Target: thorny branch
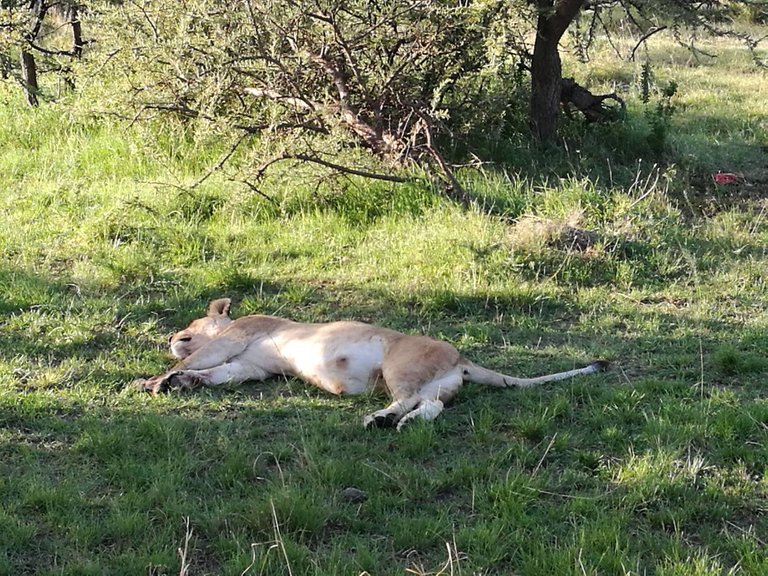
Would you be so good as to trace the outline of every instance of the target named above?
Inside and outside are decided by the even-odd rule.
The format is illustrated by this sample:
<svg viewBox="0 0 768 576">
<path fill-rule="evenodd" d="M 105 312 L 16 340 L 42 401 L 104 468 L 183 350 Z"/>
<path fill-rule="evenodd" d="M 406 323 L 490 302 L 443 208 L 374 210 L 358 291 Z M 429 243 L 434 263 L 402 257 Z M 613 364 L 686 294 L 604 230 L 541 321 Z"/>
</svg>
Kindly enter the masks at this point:
<svg viewBox="0 0 768 576">
<path fill-rule="evenodd" d="M 134 77 L 139 114 L 153 109 L 205 120 L 248 135 L 279 133 L 290 136 L 285 152 L 264 160 L 246 185 L 253 189 L 269 168 L 282 161 L 309 162 L 340 173 L 394 182 L 406 182 L 409 178 L 343 165 L 331 152 L 363 146 L 390 167 L 422 166 L 432 170 L 451 196 L 465 203 L 467 196 L 439 145 L 457 136 L 452 131 L 465 118 L 476 118 L 465 112 L 482 101 L 489 85 L 482 74 L 488 62 L 484 47 L 488 26 L 476 23 L 476 13 L 462 20 L 463 2 L 449 10 L 435 9 L 434 3 L 417 0 L 403 0 L 391 6 L 375 2 L 344 0 L 299 2 L 295 0 L 249 0 L 229 6 L 218 0 L 198 9 L 194 15 L 203 32 L 182 30 L 184 42 L 163 38 L 168 30 L 178 31 L 178 23 L 157 4 L 128 0 L 149 46 L 147 60 L 165 67 L 166 77 L 145 79 L 139 66 Z M 593 10 L 580 35 L 585 49 L 601 27 L 616 50 L 610 34 L 619 27 L 639 39 L 628 56 L 626 47 L 621 49 L 623 57 L 635 58 L 639 49 L 655 35 L 670 27 L 680 43 L 678 22 L 695 20 L 700 29 L 717 25 L 697 17 L 696 10 L 705 4 L 675 0 L 664 0 L 675 23 L 658 24 L 648 7 L 659 4 L 636 0 L 530 0 L 531 15 L 540 9 L 553 11 L 550 33 L 561 34 L 583 10 Z M 612 117 L 606 99 L 624 105 L 617 94 L 595 95 L 574 83 L 560 85 L 566 107 L 580 111 L 593 122 Z M 522 55 L 529 40 L 522 30 L 508 30 L 508 37 Z M 146 99 L 158 85 L 164 96 L 153 100 L 167 104 L 146 104 Z M 220 169 L 235 152 L 225 154 L 212 169 Z M 211 37 L 210 29 L 221 31 L 221 36 Z"/>
<path fill-rule="evenodd" d="M 469 204 L 470 196 L 456 178 L 452 170 L 436 146 L 434 145 L 431 120 L 427 115 L 418 110 L 414 110 L 420 119 L 426 139 L 426 148 L 429 153 L 437 163 L 441 170 L 443 175 L 448 181 L 450 185 L 448 191 L 450 196 L 466 206 Z"/>
<path fill-rule="evenodd" d="M 268 169 L 273 165 L 279 162 L 287 160 L 295 160 L 317 164 L 341 173 L 359 176 L 372 179 L 398 183 L 412 182 L 411 178 L 403 177 L 389 174 L 385 174 L 353 168 L 325 160 L 315 155 L 310 155 L 302 153 L 292 153 L 284 152 L 268 160 L 256 169 L 254 178 L 258 179 L 262 178 Z"/>
<path fill-rule="evenodd" d="M 645 43 L 649 38 L 655 34 L 665 30 L 669 27 L 666 26 L 661 26 L 652 28 L 641 37 L 635 45 L 631 51 L 629 58 L 630 62 L 635 60 L 635 54 L 639 47 Z"/>
</svg>

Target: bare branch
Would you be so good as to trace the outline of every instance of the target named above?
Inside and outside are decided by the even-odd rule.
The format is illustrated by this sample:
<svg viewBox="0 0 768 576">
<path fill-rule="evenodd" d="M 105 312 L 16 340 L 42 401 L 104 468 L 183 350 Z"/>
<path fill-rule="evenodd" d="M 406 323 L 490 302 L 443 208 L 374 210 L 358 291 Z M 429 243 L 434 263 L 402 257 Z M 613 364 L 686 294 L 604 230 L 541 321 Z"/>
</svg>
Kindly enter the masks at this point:
<svg viewBox="0 0 768 576">
<path fill-rule="evenodd" d="M 645 34 L 640 38 L 632 50 L 630 54 L 629 60 L 634 62 L 635 58 L 635 54 L 638 48 L 648 40 L 652 36 L 657 33 L 667 29 L 667 26 L 659 26 L 661 27 L 652 28 Z"/>
<path fill-rule="evenodd" d="M 336 88 L 339 98 L 339 103 L 344 114 L 352 113 L 349 104 L 349 98 L 350 92 L 345 79 L 339 68 L 333 64 L 330 60 L 320 54 L 309 54 L 309 59 L 319 65 L 330 77 Z"/>
<path fill-rule="evenodd" d="M 254 192 L 266 200 L 277 206 L 278 202 L 273 198 L 265 193 L 261 190 L 255 185 L 251 182 L 247 180 L 233 180 L 239 182 L 245 185 L 253 192 Z"/>
<path fill-rule="evenodd" d="M 217 163 L 213 166 L 201 177 L 197 181 L 191 185 L 190 189 L 194 190 L 206 181 L 211 175 L 220 170 L 236 151 L 239 146 L 244 142 L 247 137 L 251 135 L 250 133 L 246 132 L 239 137 L 232 145 L 226 153 L 221 157 Z"/>
<path fill-rule="evenodd" d="M 320 134 L 329 134 L 329 130 L 322 125 L 305 122 L 281 122 L 279 123 L 249 124 L 242 124 L 238 123 L 231 125 L 236 129 L 253 134 L 262 132 L 266 130 L 277 132 L 295 130 L 303 130 Z"/>
<path fill-rule="evenodd" d="M 398 147 L 396 140 L 391 134 L 380 132 L 362 119 L 360 113 L 352 108 L 349 102 L 350 92 L 343 74 L 329 59 L 320 54 L 309 54 L 309 58 L 323 69 L 330 78 L 336 88 L 338 95 L 338 103 L 343 123 L 365 142 L 366 146 L 381 156 L 391 156 L 397 153 Z"/>
<path fill-rule="evenodd" d="M 452 197 L 457 200 L 465 206 L 469 205 L 470 196 L 456 178 L 452 170 L 438 149 L 434 146 L 433 139 L 431 121 L 426 114 L 418 110 L 414 110 L 421 120 L 426 140 L 426 149 L 437 163 L 441 170 L 443 175 L 450 185 L 449 191 Z"/>
<path fill-rule="evenodd" d="M 284 95 L 276 91 L 270 89 L 253 87 L 243 87 L 243 92 L 252 96 L 261 98 L 265 98 L 286 104 L 295 108 L 314 111 L 321 107 L 321 104 L 309 101 L 303 98 Z"/>
<path fill-rule="evenodd" d="M 80 54 L 74 50 L 54 50 L 45 48 L 36 43 L 30 40 L 28 43 L 30 47 L 37 51 L 47 55 L 60 56 L 76 57 Z"/>
<path fill-rule="evenodd" d="M 357 60 L 344 33 L 339 25 L 335 14 L 332 12 L 329 14 L 314 14 L 308 13 L 309 16 L 314 18 L 331 26 L 336 43 L 344 56 L 349 67 L 359 86 L 364 86 L 359 70 Z M 354 15 L 358 20 L 361 20 L 360 16 Z"/>
<path fill-rule="evenodd" d="M 130 0 L 130 4 L 137 8 L 142 14 L 146 22 L 149 26 L 153 33 L 154 38 L 155 42 L 159 41 L 159 37 L 160 37 L 156 23 L 152 20 L 142 4 L 134 0 Z"/>
<path fill-rule="evenodd" d="M 620 51 L 616 45 L 614 41 L 614 34 L 612 34 L 610 29 L 606 23 L 600 15 L 599 11 L 595 11 L 594 15 L 596 20 L 601 26 L 605 34 L 605 38 L 613 50 L 617 57 L 621 58 L 622 56 Z"/>
<path fill-rule="evenodd" d="M 300 153 L 291 153 L 285 152 L 272 158 L 261 165 L 256 171 L 255 178 L 260 179 L 268 168 L 274 164 L 286 160 L 295 160 L 317 164 L 345 174 L 360 176 L 366 178 L 398 183 L 403 183 L 412 182 L 414 179 L 392 175 L 373 172 L 352 168 L 325 160 L 318 157 Z"/>
</svg>

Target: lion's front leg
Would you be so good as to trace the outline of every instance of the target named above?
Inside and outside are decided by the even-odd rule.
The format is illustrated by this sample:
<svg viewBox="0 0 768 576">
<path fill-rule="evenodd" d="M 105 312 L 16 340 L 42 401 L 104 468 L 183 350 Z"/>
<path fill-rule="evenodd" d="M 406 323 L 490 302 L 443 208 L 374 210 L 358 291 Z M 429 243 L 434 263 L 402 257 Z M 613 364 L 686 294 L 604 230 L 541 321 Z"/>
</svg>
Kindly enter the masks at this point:
<svg viewBox="0 0 768 576">
<path fill-rule="evenodd" d="M 133 381 L 132 384 L 137 390 L 144 392 L 149 392 L 155 395 L 167 391 L 167 383 L 163 381 L 167 378 L 167 374 L 164 374 L 148 378 L 140 378 Z"/>
<path fill-rule="evenodd" d="M 165 374 L 153 377 L 148 379 L 135 381 L 137 386 L 140 390 L 150 392 L 154 395 L 175 391 L 183 391 L 195 389 L 208 383 L 204 377 L 197 371 L 172 371 Z"/>
<path fill-rule="evenodd" d="M 156 395 L 167 392 L 192 390 L 204 386 L 213 386 L 230 383 L 235 384 L 250 380 L 264 380 L 273 374 L 258 367 L 245 362 L 233 361 L 203 370 L 194 370 L 182 369 L 172 370 L 165 374 L 136 382 L 139 389 L 150 392 Z"/>
</svg>

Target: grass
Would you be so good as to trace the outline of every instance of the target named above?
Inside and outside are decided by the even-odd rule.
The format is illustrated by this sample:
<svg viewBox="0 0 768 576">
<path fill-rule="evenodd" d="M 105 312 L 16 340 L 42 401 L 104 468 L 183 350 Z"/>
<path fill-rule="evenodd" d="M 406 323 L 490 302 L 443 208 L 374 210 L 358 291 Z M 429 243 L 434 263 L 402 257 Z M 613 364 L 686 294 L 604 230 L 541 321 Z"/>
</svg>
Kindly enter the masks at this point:
<svg viewBox="0 0 768 576">
<path fill-rule="evenodd" d="M 631 116 L 624 125 L 589 127 L 580 141 L 567 125 L 568 148 L 548 158 L 527 149 L 506 162 L 459 174 L 479 198 L 470 210 L 459 209 L 425 186 L 402 187 L 334 182 L 318 190 L 286 176 L 270 183 L 277 207 L 214 175 L 194 195 L 160 183 L 192 183 L 217 159 L 217 150 L 163 133 L 146 148 L 144 133 L 83 117 L 60 105 L 22 111 L 17 94 L 4 93 L 0 121 L 0 574 L 639 574 L 676 575 L 764 574 L 768 455 L 766 266 L 768 239 L 763 168 L 768 113 L 755 87 L 766 85 L 765 73 L 732 65 L 738 56 L 691 66 L 671 50 L 663 73 L 680 84 L 665 158 L 631 156 L 648 148 L 644 107 L 629 93 Z M 613 360 L 614 370 L 602 375 L 529 390 L 496 391 L 469 384 L 440 419 L 395 432 L 362 430 L 362 416 L 384 405 L 380 397 L 335 398 L 293 380 L 201 391 L 190 395 L 150 398 L 132 390 L 130 381 L 167 368 L 166 336 L 202 312 L 209 298 L 233 296 L 239 313 L 273 313 L 307 321 L 353 318 L 452 341 L 472 360 L 521 376 L 569 368 L 599 356 Z M 603 55 L 588 68 L 593 76 L 634 78 L 635 70 Z M 707 174 L 718 169 L 743 172 L 743 183 L 717 188 Z M 706 96 L 716 84 L 736 107 Z M 572 235 L 573 228 L 593 233 L 584 245 Z M 623 142 L 628 149 L 609 156 L 603 147 Z M 364 492 L 358 500 L 345 495 L 349 486 Z"/>
</svg>

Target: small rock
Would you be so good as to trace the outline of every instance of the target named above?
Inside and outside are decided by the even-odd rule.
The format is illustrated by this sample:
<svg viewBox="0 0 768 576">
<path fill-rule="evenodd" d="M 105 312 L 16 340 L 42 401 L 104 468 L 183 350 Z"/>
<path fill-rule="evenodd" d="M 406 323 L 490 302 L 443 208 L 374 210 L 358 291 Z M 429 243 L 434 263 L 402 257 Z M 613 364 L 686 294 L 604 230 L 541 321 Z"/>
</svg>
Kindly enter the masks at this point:
<svg viewBox="0 0 768 576">
<path fill-rule="evenodd" d="M 340 491 L 341 498 L 349 502 L 354 503 L 359 503 L 367 500 L 368 496 L 366 492 L 355 487 L 347 487 Z"/>
</svg>

